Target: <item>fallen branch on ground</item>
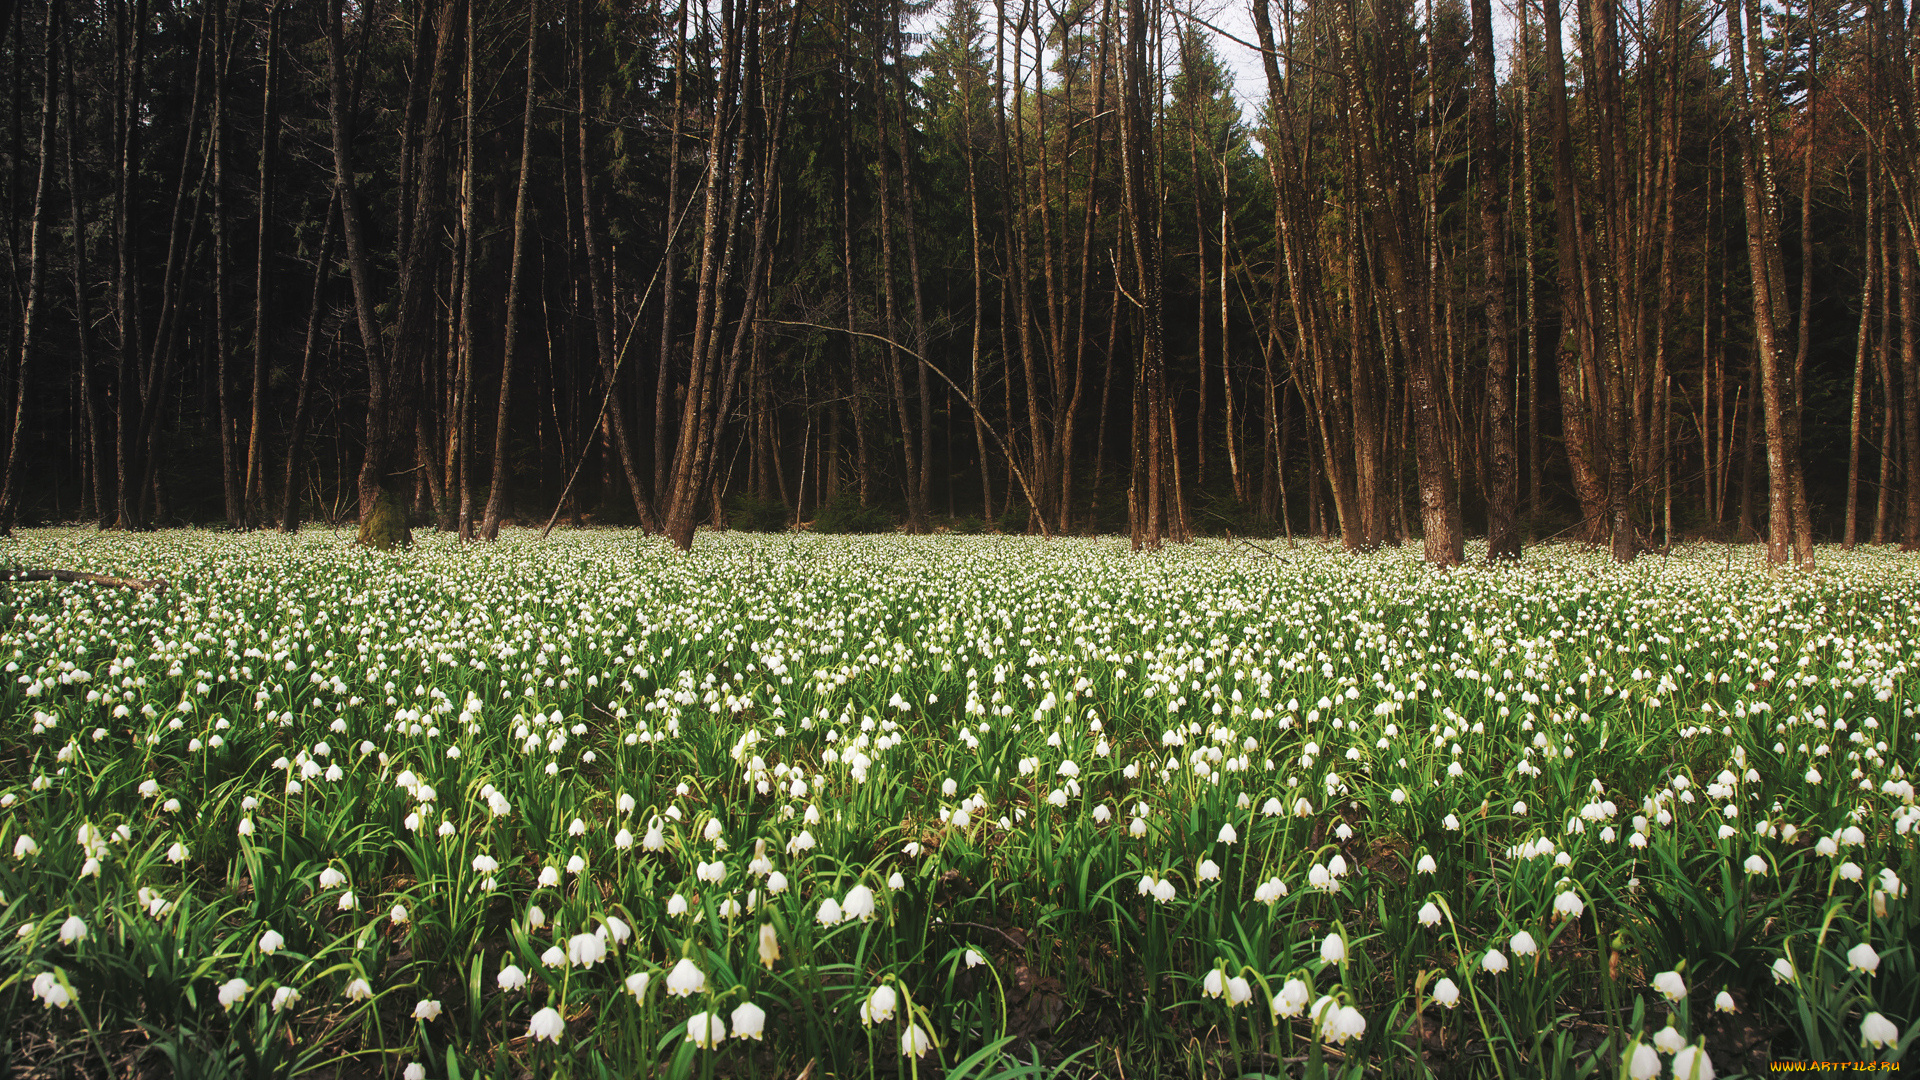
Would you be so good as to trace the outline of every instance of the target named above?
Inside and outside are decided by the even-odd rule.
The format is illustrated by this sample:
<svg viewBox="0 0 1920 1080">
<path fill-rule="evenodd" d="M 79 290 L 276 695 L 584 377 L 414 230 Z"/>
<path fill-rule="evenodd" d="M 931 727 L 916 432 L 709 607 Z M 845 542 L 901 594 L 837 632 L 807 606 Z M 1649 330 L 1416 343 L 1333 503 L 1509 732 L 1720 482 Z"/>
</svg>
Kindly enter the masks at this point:
<svg viewBox="0 0 1920 1080">
<path fill-rule="evenodd" d="M 54 580 L 72 583 L 84 583 L 128 588 L 137 591 L 154 590 L 165 591 L 169 585 L 165 579 L 145 579 L 121 577 L 60 569 L 17 568 L 0 571 L 0 581 L 45 581 Z"/>
</svg>

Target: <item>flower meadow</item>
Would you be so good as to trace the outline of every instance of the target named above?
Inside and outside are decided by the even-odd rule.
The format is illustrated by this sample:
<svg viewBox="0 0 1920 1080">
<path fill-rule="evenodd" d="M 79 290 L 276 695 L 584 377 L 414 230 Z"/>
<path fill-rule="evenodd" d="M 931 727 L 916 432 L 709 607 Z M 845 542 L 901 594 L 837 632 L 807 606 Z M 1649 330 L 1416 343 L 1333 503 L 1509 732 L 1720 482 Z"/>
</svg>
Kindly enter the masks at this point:
<svg viewBox="0 0 1920 1080">
<path fill-rule="evenodd" d="M 1764 1073 L 1773 1060 L 1898 1061 L 1920 1030 L 1915 784 L 1920 558 L 1881 550 L 1823 551 L 1817 572 L 1771 571 L 1748 549 L 1696 546 L 1622 566 L 1572 545 L 1530 549 L 1520 566 L 1430 571 L 1410 549 L 1359 556 L 1306 544 L 1272 551 L 1209 542 L 1136 556 L 1118 539 L 701 535 L 690 555 L 630 532 L 511 533 L 489 546 L 431 536 L 397 556 L 355 549 L 347 532 L 110 534 L 36 529 L 5 543 L 6 562 L 168 578 L 162 593 L 40 583 L 0 585 L 0 1002 L 10 1071 L 123 1076 L 1432 1076 L 1693 1078 Z"/>
</svg>

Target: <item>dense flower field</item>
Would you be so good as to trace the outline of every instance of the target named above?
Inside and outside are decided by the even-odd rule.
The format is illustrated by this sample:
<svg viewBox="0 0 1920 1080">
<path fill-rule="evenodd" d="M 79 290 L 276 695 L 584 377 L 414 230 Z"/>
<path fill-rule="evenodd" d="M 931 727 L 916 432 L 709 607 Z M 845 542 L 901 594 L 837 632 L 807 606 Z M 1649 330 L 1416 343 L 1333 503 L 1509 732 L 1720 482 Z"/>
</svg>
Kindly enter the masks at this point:
<svg viewBox="0 0 1920 1080">
<path fill-rule="evenodd" d="M 1750 549 L 1690 548 L 1623 567 L 1569 546 L 1531 550 L 1520 567 L 1431 572 L 1408 550 L 1358 557 L 1307 545 L 1270 552 L 1209 542 L 1139 557 L 1112 539 L 701 536 L 690 556 L 631 533 L 588 532 L 464 547 L 437 536 L 396 557 L 351 548 L 348 533 L 104 535 L 48 529 L 6 543 L 4 562 L 169 578 L 165 594 L 43 583 L 0 585 L 1 1006 L 14 1071 L 379 1076 L 1347 1075 L 1725 1077 L 1783 1058 L 1896 1061 L 1920 1031 L 1915 785 L 1920 559 L 1883 551 L 1823 552 L 1818 573 L 1769 572 Z"/>
</svg>

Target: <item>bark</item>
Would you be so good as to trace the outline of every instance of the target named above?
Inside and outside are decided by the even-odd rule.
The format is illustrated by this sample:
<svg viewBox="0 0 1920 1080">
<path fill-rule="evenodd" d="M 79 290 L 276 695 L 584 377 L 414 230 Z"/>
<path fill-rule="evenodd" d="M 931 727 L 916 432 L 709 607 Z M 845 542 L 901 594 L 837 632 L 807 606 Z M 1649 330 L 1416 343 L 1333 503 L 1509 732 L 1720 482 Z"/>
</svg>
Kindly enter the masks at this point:
<svg viewBox="0 0 1920 1080">
<path fill-rule="evenodd" d="M 49 0 L 43 39 L 41 113 L 38 139 L 35 187 L 28 236 L 28 273 L 14 369 L 14 398 L 8 433 L 4 469 L 0 473 L 0 536 L 10 535 L 17 511 L 17 491 L 21 469 L 19 461 L 28 398 L 29 372 L 46 270 L 49 217 L 47 206 L 54 154 L 55 54 L 54 31 L 59 19 L 58 0 Z"/>
<path fill-rule="evenodd" d="M 576 98 L 581 227 L 593 316 L 596 352 L 602 377 L 606 385 L 607 424 L 639 522 L 649 533 L 656 527 L 651 503 L 641 482 L 623 399 L 618 387 L 619 359 L 616 350 L 609 267 L 593 187 L 589 140 L 591 114 L 587 90 L 585 40 L 583 35 L 577 42 Z M 573 8 L 577 25 L 581 7 L 576 3 Z"/>
<path fill-rule="evenodd" d="M 1584 360 L 1591 355 L 1592 325 L 1586 295 L 1574 176 L 1571 127 L 1569 121 L 1560 0 L 1544 0 L 1543 26 L 1546 49 L 1546 101 L 1553 162 L 1560 339 L 1556 351 L 1562 405 L 1563 433 L 1574 487 L 1583 519 L 1583 538 L 1596 543 L 1606 531 L 1607 497 L 1604 450 L 1594 441 L 1589 402 L 1595 390 L 1590 379 L 1583 377 Z"/>
<path fill-rule="evenodd" d="M 505 503 L 507 481 L 506 450 L 513 371 L 517 357 L 520 328 L 521 290 L 528 236 L 527 221 L 536 96 L 536 68 L 539 19 L 535 8 L 528 11 L 521 151 L 513 214 L 513 231 L 504 314 L 505 321 L 499 398 L 496 403 L 491 470 L 491 484 L 479 531 L 481 538 L 491 541 L 497 538 Z"/>
<path fill-rule="evenodd" d="M 263 525 L 266 512 L 265 421 L 269 346 L 270 294 L 270 253 L 275 210 L 274 193 L 276 178 L 278 122 L 276 89 L 281 11 L 279 0 L 269 0 L 261 120 L 262 141 L 258 179 L 258 222 L 255 258 L 254 336 L 245 478 L 243 488 L 245 511 L 249 526 Z"/>
<path fill-rule="evenodd" d="M 1797 449 L 1792 443 L 1791 419 L 1788 414 L 1795 397 L 1791 368 L 1781 355 L 1779 316 L 1785 300 L 1768 116 L 1764 82 L 1763 52 L 1756 6 L 1749 5 L 1747 19 L 1754 27 L 1750 50 L 1739 3 L 1729 3 L 1726 16 L 1735 96 L 1744 113 L 1737 125 L 1740 145 L 1744 216 L 1746 223 L 1756 349 L 1760 379 L 1768 471 L 1768 558 L 1775 564 L 1787 563 L 1793 544 L 1794 495 Z"/>
<path fill-rule="evenodd" d="M 333 226 L 338 206 L 336 199 L 329 203 L 324 213 L 322 235 L 315 267 L 314 281 L 295 392 L 295 399 L 288 440 L 280 518 L 280 530 L 290 533 L 297 531 L 299 520 L 298 466 L 306 438 L 313 373 L 313 363 L 320 335 L 326 285 L 330 273 L 335 237 Z"/>
<path fill-rule="evenodd" d="M 1136 279 L 1135 301 L 1140 310 L 1140 376 L 1136 398 L 1135 454 L 1139 461 L 1129 498 L 1133 549 L 1158 549 L 1170 535 L 1170 521 L 1178 519 L 1167 475 L 1168 436 L 1162 425 L 1169 414 L 1164 372 L 1164 327 L 1159 228 L 1159 200 L 1150 169 L 1148 100 L 1159 100 L 1148 76 L 1149 28 L 1144 0 L 1127 0 L 1126 39 L 1121 97 L 1123 184 Z"/>
<path fill-rule="evenodd" d="M 1511 347 L 1506 306 L 1507 273 L 1505 257 L 1506 229 L 1497 180 L 1496 82 L 1490 0 L 1471 0 L 1472 37 L 1476 68 L 1471 107 L 1482 246 L 1482 305 L 1485 312 L 1488 356 L 1486 387 L 1490 426 L 1487 557 L 1491 560 L 1520 558 L 1520 540 L 1517 521 L 1518 471 Z"/>
</svg>

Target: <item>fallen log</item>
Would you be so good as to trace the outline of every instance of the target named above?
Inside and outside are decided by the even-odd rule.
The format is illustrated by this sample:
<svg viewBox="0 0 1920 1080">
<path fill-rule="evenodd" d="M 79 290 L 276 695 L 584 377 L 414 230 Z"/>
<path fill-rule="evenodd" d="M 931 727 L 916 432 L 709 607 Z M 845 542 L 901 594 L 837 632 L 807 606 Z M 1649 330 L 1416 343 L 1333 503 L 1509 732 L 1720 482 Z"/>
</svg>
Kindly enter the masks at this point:
<svg viewBox="0 0 1920 1080">
<path fill-rule="evenodd" d="M 169 583 L 163 579 L 145 579 L 122 577 L 69 570 L 34 568 L 16 568 L 12 569 L 0 569 L 0 581 L 60 581 L 72 583 L 84 583 L 126 588 L 138 591 L 152 590 L 165 591 Z"/>
</svg>

